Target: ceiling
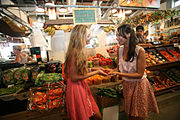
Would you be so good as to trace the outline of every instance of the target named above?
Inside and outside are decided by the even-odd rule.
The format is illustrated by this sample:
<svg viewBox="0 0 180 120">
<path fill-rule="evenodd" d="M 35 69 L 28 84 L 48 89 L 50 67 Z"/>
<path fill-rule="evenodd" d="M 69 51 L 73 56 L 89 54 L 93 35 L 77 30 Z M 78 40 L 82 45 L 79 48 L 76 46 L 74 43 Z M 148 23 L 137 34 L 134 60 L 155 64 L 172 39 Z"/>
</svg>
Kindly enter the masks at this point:
<svg viewBox="0 0 180 120">
<path fill-rule="evenodd" d="M 72 3 L 68 4 L 69 1 L 71 1 L 69 2 L 75 1 L 75 4 L 73 5 L 77 5 L 92 6 L 98 6 L 99 3 L 99 6 L 107 6 L 105 7 L 111 6 L 115 7 L 118 6 L 118 0 L 12 0 L 11 1 L 16 4 L 14 5 L 20 5 L 31 6 L 33 7 L 21 7 L 21 9 L 27 13 L 28 15 L 28 13 L 32 15 L 34 12 L 35 14 L 38 12 L 35 12 L 35 6 L 34 8 L 33 5 L 36 6 L 44 6 L 46 2 L 53 1 L 55 5 L 72 5 Z M 113 9 L 107 8 L 101 8 L 100 13 L 102 18 L 103 17 L 112 17 L 111 10 Z M 134 9 L 133 8 L 132 13 L 128 14 L 125 15 L 128 16 L 129 16 L 135 13 L 137 13 L 137 11 L 143 11 L 141 10 Z M 72 16 L 72 13 L 68 14 L 64 15 L 66 16 Z M 167 0 L 161 0 L 161 3 L 165 2 Z M 62 14 L 61 16 L 63 16 Z"/>
</svg>

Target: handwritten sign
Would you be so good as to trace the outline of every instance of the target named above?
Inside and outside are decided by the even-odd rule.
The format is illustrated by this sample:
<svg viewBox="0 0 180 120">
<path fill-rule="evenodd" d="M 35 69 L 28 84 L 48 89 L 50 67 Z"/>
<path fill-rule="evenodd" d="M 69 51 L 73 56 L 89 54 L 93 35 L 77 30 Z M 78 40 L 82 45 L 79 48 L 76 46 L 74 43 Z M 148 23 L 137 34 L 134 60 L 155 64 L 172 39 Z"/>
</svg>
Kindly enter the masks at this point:
<svg viewBox="0 0 180 120">
<path fill-rule="evenodd" d="M 96 24 L 97 23 L 96 14 L 96 9 L 90 8 L 77 8 L 73 10 L 73 20 L 74 24 Z"/>
</svg>

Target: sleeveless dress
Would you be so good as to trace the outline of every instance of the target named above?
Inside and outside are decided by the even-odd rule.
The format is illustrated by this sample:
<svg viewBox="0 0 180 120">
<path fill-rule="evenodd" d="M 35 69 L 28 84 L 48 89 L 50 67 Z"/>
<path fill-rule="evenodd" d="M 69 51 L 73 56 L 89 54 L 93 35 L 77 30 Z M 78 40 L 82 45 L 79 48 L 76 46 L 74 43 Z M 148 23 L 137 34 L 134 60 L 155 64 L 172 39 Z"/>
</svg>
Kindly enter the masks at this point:
<svg viewBox="0 0 180 120">
<path fill-rule="evenodd" d="M 67 113 L 68 117 L 72 120 L 89 120 L 89 117 L 93 116 L 95 114 L 99 111 L 99 109 L 91 93 L 90 89 L 86 80 L 81 80 L 76 82 L 72 82 L 71 78 L 70 77 L 70 69 L 68 69 L 67 83 L 66 92 L 66 103 Z"/>
<path fill-rule="evenodd" d="M 125 104 L 125 110 L 128 115 L 136 117 L 147 117 L 149 112 L 159 113 L 159 110 L 157 104 L 152 87 L 146 77 L 147 76 L 145 72 L 143 76 L 141 79 L 131 79 L 126 77 L 122 77 L 123 81 L 123 93 Z M 141 48 L 144 50 L 143 48 L 137 45 L 136 46 L 135 51 L 137 55 L 134 59 L 133 62 L 127 62 L 123 60 L 123 52 L 124 46 L 120 46 L 119 53 L 119 68 L 120 72 L 125 73 L 135 73 L 137 72 L 136 68 L 137 64 L 137 58 L 140 48 Z"/>
</svg>

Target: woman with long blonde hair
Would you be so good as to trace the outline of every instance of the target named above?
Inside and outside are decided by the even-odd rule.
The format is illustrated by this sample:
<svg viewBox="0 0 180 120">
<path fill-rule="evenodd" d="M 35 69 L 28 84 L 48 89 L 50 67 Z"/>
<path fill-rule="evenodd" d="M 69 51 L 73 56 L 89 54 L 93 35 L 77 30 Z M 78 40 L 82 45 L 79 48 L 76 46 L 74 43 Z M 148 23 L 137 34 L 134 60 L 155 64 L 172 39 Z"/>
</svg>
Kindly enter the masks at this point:
<svg viewBox="0 0 180 120">
<path fill-rule="evenodd" d="M 88 38 L 88 27 L 85 25 L 76 25 L 73 29 L 70 38 L 70 40 L 65 60 L 64 70 L 67 82 L 66 97 L 66 104 L 68 117 L 72 120 L 89 120 L 90 117 L 95 116 L 97 116 L 95 118 L 101 119 L 101 115 L 99 111 L 99 109 L 93 98 L 89 87 L 85 79 L 96 74 L 106 75 L 108 74 L 104 73 L 101 69 L 92 72 L 88 72 L 87 63 L 86 50 L 85 52 L 86 41 Z"/>
</svg>

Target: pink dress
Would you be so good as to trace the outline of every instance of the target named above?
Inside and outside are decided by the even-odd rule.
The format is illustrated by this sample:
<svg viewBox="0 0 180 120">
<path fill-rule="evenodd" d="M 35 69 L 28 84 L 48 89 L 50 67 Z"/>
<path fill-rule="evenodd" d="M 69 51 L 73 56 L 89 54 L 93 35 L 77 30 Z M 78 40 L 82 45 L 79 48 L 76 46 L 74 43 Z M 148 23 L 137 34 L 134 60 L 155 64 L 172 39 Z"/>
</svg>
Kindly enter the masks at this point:
<svg viewBox="0 0 180 120">
<path fill-rule="evenodd" d="M 72 82 L 69 73 L 69 68 L 68 70 L 67 86 L 66 93 L 66 103 L 67 113 L 68 117 L 72 120 L 89 120 L 89 117 L 93 116 L 95 114 L 99 111 L 99 109 L 92 95 L 89 87 L 86 81 L 84 80 L 83 80 L 76 82 Z"/>
<path fill-rule="evenodd" d="M 144 73 L 143 77 L 140 79 L 132 79 L 124 77 L 122 77 L 123 81 L 123 92 L 125 103 L 125 112 L 131 116 L 138 117 L 147 117 L 149 111 L 150 112 L 159 113 L 159 110 L 157 104 L 152 87 L 146 77 L 146 73 Z M 123 52 L 124 46 L 121 46 L 119 50 L 119 70 L 123 73 L 136 73 L 137 59 L 137 57 L 134 58 L 133 62 L 127 62 L 123 60 Z M 138 57 L 139 50 L 140 48 L 144 49 L 143 48 L 137 45 L 135 50 Z"/>
</svg>

